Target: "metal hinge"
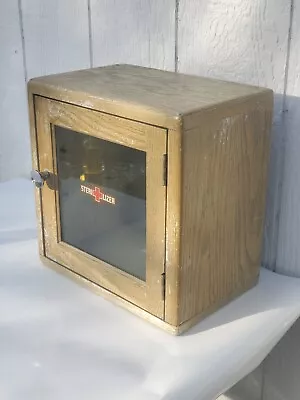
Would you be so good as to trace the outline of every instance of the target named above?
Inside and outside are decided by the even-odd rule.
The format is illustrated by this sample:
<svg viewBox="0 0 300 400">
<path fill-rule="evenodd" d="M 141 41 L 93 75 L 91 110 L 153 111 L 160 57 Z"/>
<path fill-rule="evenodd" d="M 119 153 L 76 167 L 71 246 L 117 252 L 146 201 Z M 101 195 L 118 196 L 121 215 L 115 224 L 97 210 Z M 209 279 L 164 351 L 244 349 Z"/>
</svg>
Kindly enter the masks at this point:
<svg viewBox="0 0 300 400">
<path fill-rule="evenodd" d="M 161 290 L 162 298 L 164 301 L 165 297 L 166 283 L 165 273 L 162 273 L 161 276 Z"/>
<path fill-rule="evenodd" d="M 167 154 L 164 154 L 163 157 L 163 186 L 167 186 L 168 167 L 168 159 Z"/>
</svg>

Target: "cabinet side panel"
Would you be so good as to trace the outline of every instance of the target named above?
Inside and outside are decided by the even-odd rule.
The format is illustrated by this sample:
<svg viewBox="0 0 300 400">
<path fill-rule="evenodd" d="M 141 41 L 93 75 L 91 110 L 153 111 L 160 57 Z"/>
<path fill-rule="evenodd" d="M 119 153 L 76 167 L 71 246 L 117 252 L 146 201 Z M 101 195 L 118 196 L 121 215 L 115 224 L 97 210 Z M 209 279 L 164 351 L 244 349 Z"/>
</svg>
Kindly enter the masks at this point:
<svg viewBox="0 0 300 400">
<path fill-rule="evenodd" d="M 213 310 L 250 286 L 256 281 L 259 271 L 265 210 L 266 179 L 269 154 L 269 134 L 271 123 L 273 98 L 271 90 L 237 104 L 225 105 L 199 114 L 198 126 L 184 132 L 183 141 L 182 212 L 182 230 L 181 235 L 182 245 L 180 269 L 180 322 L 182 323 L 199 314 L 205 314 L 207 310 Z"/>
</svg>

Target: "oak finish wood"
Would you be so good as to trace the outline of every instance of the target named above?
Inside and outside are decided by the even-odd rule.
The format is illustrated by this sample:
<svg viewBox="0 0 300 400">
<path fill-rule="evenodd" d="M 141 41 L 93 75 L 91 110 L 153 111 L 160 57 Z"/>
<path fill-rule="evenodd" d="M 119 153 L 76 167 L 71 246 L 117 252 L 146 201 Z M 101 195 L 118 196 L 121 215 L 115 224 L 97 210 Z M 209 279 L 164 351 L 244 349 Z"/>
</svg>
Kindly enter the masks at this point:
<svg viewBox="0 0 300 400">
<path fill-rule="evenodd" d="M 44 256 L 41 256 L 41 259 L 44 264 L 52 269 L 57 272 L 65 276 L 84 287 L 89 289 L 115 304 L 124 308 L 130 312 L 144 319 L 154 325 L 160 328 L 173 335 L 178 335 L 182 333 L 181 328 L 167 323 L 161 319 L 153 315 L 145 310 L 130 302 L 120 297 L 100 286 L 94 283 L 83 276 L 73 272 L 72 270 L 68 269 Z"/>
<path fill-rule="evenodd" d="M 180 125 L 177 130 L 169 131 L 168 140 L 168 173 L 166 223 L 166 280 L 165 303 L 165 319 L 169 324 L 178 325 L 179 303 L 179 294 L 178 290 L 179 286 L 180 261 L 181 243 L 181 228 L 182 186 L 181 172 L 182 166 L 182 126 Z"/>
<path fill-rule="evenodd" d="M 182 175 L 182 231 L 181 236 L 182 244 L 179 283 L 180 302 L 179 322 L 182 323 L 212 307 L 212 305 L 226 299 L 240 287 L 245 287 L 247 282 L 256 280 L 259 272 L 263 228 L 264 224 L 267 171 L 269 156 L 268 135 L 271 125 L 272 95 L 268 93 L 257 99 L 250 98 L 247 102 L 234 105 L 224 105 L 208 112 L 198 114 L 198 127 L 186 131 L 183 138 Z"/>
<path fill-rule="evenodd" d="M 200 109 L 213 107 L 224 102 L 241 99 L 250 95 L 258 95 L 267 89 L 187 75 L 127 65 L 115 65 L 71 72 L 33 79 L 29 84 L 32 91 L 36 94 L 93 109 L 151 124 L 176 129 L 182 115 L 196 112 Z"/>
<path fill-rule="evenodd" d="M 205 313 L 198 315 L 182 324 L 177 326 L 169 323 L 151 314 L 145 310 L 102 287 L 96 284 L 85 277 L 67 268 L 48 258 L 41 255 L 42 262 L 53 270 L 65 276 L 84 287 L 89 289 L 115 304 L 124 308 L 134 314 L 142 318 L 161 329 L 173 335 L 180 335 L 195 325 L 213 312 L 224 306 L 231 301 L 256 285 L 257 279 L 247 282 L 246 287 L 240 287 L 229 297 L 226 300 L 213 305 L 210 309 L 207 309 Z"/>
<path fill-rule="evenodd" d="M 150 229 L 147 233 L 147 284 L 65 244 L 55 242 L 58 227 L 54 192 L 46 189 L 42 189 L 42 206 L 45 247 L 44 254 L 69 269 L 104 287 L 114 296 L 127 300 L 130 308 L 135 304 L 162 319 L 176 333 L 182 332 L 233 298 L 247 290 L 257 282 L 259 272 L 264 218 L 267 169 L 269 154 L 269 134 L 272 116 L 272 91 L 265 89 L 131 66 L 116 65 L 35 79 L 29 83 L 29 92 L 36 95 L 36 108 L 39 167 L 54 171 L 50 124 L 56 124 L 142 150 L 147 151 L 147 223 Z M 167 188 L 162 185 L 162 156 L 167 153 Z M 164 271 L 166 276 L 165 299 L 161 297 L 161 275 Z"/>
<path fill-rule="evenodd" d="M 106 138 L 116 143 L 125 144 L 143 150 L 147 153 L 146 175 L 150 177 L 147 181 L 146 189 L 147 207 L 147 233 L 146 254 L 147 260 L 146 283 L 83 252 L 59 241 L 59 216 L 56 192 L 50 185 L 46 184 L 41 192 L 42 204 L 45 256 L 63 265 L 125 299 L 140 306 L 162 319 L 164 315 L 164 303 L 161 291 L 161 275 L 164 271 L 165 235 L 165 186 L 155 187 L 162 178 L 163 156 L 166 150 L 166 133 L 162 129 L 110 116 L 58 102 L 37 96 L 35 100 L 39 157 L 39 169 L 47 170 L 56 176 L 55 158 L 53 142 L 51 131 L 51 124 L 93 135 L 100 138 Z M 112 130 L 107 135 L 107 118 Z"/>
<path fill-rule="evenodd" d="M 99 137 L 124 146 L 135 148 L 142 151 L 146 151 L 147 147 L 147 139 L 145 135 L 145 125 L 137 122 L 128 120 L 107 114 L 105 114 L 91 110 L 88 113 L 86 109 L 79 107 L 70 107 L 70 105 L 62 102 L 48 102 L 49 106 L 49 112 L 51 116 L 51 123 L 55 125 L 59 124 L 59 125 L 69 129 L 74 129 L 75 125 L 78 131 L 95 137 Z"/>
</svg>

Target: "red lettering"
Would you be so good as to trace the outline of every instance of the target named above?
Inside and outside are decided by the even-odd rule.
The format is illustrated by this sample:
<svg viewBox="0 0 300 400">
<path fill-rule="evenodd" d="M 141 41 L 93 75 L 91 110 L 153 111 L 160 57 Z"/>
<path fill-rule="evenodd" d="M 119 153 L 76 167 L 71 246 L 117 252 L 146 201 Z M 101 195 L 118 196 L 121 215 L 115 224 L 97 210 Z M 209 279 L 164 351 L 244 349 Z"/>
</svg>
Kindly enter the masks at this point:
<svg viewBox="0 0 300 400">
<path fill-rule="evenodd" d="M 81 185 L 81 191 L 94 197 L 95 201 L 99 203 L 101 202 L 101 200 L 111 204 L 115 204 L 115 198 L 103 193 L 99 187 L 96 187 L 93 189 L 83 185 Z"/>
</svg>

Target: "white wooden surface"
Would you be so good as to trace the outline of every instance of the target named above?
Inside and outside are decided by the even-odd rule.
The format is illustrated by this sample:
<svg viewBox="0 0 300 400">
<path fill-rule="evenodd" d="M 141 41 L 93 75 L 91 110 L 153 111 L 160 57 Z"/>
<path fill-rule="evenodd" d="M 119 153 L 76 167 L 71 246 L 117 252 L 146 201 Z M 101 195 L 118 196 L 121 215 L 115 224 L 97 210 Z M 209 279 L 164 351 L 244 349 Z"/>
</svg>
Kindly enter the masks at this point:
<svg viewBox="0 0 300 400">
<path fill-rule="evenodd" d="M 278 93 L 282 93 L 286 58 L 287 36 L 289 25 L 289 3 L 285 0 L 278 0 L 274 8 L 274 2 L 264 0 L 180 0 L 179 5 L 178 45 L 179 71 L 211 76 L 229 80 L 252 83 L 272 88 Z"/>
<path fill-rule="evenodd" d="M 300 1 L 296 0 L 293 14 L 293 20 L 288 75 L 286 104 L 287 108 L 286 119 L 286 147 L 284 171 L 284 178 L 280 225 L 277 265 L 279 271 L 286 274 L 300 276 L 300 248 L 299 243 L 300 221 L 300 175 L 299 171 L 300 136 L 299 125 L 300 119 L 300 51 Z"/>
<path fill-rule="evenodd" d="M 22 0 L 22 13 L 23 17 L 27 75 L 29 79 L 33 77 L 54 73 L 63 72 L 74 69 L 88 68 L 90 64 L 89 49 L 89 28 L 87 2 L 82 0 Z"/>
<path fill-rule="evenodd" d="M 296 0 L 294 3 L 290 53 L 288 73 L 286 105 L 288 110 L 286 114 L 286 147 L 284 167 L 284 174 L 279 233 L 277 264 L 277 270 L 281 273 L 293 276 L 300 276 L 300 245 L 299 241 L 300 231 L 300 141 L 300 63 L 300 1 Z M 300 400 L 300 382 L 299 378 L 300 364 L 300 321 L 298 321 L 288 334 L 284 337 L 265 362 L 264 387 L 264 395 L 263 400 Z"/>
<path fill-rule="evenodd" d="M 23 176 L 30 167 L 30 158 L 29 135 L 27 112 L 27 97 L 25 87 L 25 76 L 23 62 L 22 36 L 18 5 L 18 0 L 11 0 L 9 1 L 0 1 L 0 180 L 10 179 L 13 176 Z"/>
<path fill-rule="evenodd" d="M 175 0 L 91 0 L 91 25 L 93 56 L 93 64 L 97 66 L 123 62 L 161 69 L 174 70 L 175 50 Z"/>
<path fill-rule="evenodd" d="M 300 0 L 64 0 L 9 0 L 0 3 L 0 180 L 27 175 L 31 164 L 30 158 L 26 90 L 26 79 L 40 75 L 112 63 L 131 63 L 227 79 L 271 87 L 276 94 L 264 251 L 264 262 L 267 267 L 286 274 L 300 276 L 298 239 L 300 235 L 300 182 L 299 167 L 300 137 L 299 133 L 300 103 L 300 59 L 299 55 L 300 35 Z M 227 394 L 234 400 L 271 400 L 274 392 L 281 396 L 279 400 L 299 400 L 300 384 L 293 376 L 292 370 L 300 370 L 300 355 L 292 350 L 300 345 L 300 322 L 273 352 L 261 368 L 241 382 Z"/>
</svg>

